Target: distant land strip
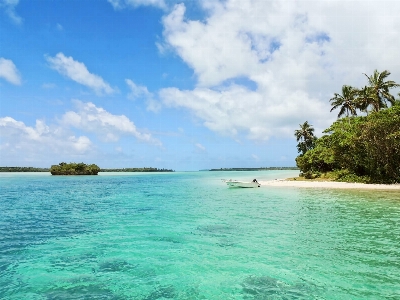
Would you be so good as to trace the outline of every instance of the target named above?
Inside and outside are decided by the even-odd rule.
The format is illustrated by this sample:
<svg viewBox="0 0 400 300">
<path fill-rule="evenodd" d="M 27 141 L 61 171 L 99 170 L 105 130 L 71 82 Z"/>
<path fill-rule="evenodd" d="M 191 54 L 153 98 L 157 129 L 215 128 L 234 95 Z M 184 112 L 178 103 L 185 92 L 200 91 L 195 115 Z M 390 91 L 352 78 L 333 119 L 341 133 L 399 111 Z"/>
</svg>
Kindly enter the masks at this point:
<svg viewBox="0 0 400 300">
<path fill-rule="evenodd" d="M 27 167 L 0 167 L 0 172 L 50 172 L 50 168 L 45 168 Z"/>
<path fill-rule="evenodd" d="M 148 167 L 142 168 L 122 168 L 104 169 L 100 169 L 100 172 L 175 172 L 171 169 L 163 169 Z M 296 167 L 263 167 L 259 168 L 225 168 L 201 170 L 204 171 L 254 171 L 277 170 L 300 170 Z M 50 168 L 23 167 L 9 167 L 0 167 L 0 172 L 50 172 Z"/>
<path fill-rule="evenodd" d="M 259 168 L 227 168 L 213 169 L 208 170 L 210 171 L 256 171 L 275 170 L 299 170 L 299 168 L 295 167 L 263 167 Z"/>
<path fill-rule="evenodd" d="M 147 167 L 143 168 L 132 168 L 110 169 L 100 169 L 100 172 L 174 172 L 174 170 L 168 169 L 162 169 Z M 46 168 L 26 167 L 0 167 L 0 172 L 50 172 L 50 168 Z"/>
<path fill-rule="evenodd" d="M 161 169 L 149 167 L 144 167 L 146 168 L 131 168 L 113 169 L 100 169 L 100 172 L 174 172 L 174 170 L 170 169 Z"/>
</svg>

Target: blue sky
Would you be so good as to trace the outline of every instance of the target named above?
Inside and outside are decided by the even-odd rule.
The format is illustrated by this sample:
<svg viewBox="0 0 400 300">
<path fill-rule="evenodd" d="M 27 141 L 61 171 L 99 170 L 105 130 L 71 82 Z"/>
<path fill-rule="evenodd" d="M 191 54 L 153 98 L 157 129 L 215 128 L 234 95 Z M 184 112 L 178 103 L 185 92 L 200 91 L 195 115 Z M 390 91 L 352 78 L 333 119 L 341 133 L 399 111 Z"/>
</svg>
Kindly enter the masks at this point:
<svg viewBox="0 0 400 300">
<path fill-rule="evenodd" d="M 316 127 L 317 136 L 335 120 L 336 114 L 330 112 L 329 99 L 346 84 L 362 87 L 367 83 L 363 73 L 372 74 L 375 69 L 390 71 L 392 80 L 400 83 L 400 61 L 398 57 L 400 46 L 400 1 L 367 1 L 205 0 L 178 1 L 156 0 L 112 0 L 56 1 L 0 0 L 0 165 L 48 167 L 61 161 L 95 163 L 104 168 L 131 167 L 148 167 L 169 168 L 180 171 L 227 167 L 294 166 L 297 153 L 293 131 L 306 120 Z"/>
</svg>

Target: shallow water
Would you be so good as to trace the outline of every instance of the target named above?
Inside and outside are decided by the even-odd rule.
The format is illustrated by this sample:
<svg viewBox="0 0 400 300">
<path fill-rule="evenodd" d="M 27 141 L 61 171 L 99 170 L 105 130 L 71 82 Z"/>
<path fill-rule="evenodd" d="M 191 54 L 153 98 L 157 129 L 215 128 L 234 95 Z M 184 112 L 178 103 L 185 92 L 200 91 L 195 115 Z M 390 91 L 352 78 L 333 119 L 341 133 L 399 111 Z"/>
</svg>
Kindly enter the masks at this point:
<svg viewBox="0 0 400 300">
<path fill-rule="evenodd" d="M 117 174 L 102 173 L 98 176 L 50 176 L 42 173 L 28 174 L 0 173 L 0 299 L 344 299 L 400 299 L 400 194 L 396 192 L 285 188 L 277 187 L 263 187 L 255 189 L 228 189 L 220 179 L 266 180 L 297 175 L 292 171 L 264 171 L 258 172 L 121 173 Z"/>
</svg>

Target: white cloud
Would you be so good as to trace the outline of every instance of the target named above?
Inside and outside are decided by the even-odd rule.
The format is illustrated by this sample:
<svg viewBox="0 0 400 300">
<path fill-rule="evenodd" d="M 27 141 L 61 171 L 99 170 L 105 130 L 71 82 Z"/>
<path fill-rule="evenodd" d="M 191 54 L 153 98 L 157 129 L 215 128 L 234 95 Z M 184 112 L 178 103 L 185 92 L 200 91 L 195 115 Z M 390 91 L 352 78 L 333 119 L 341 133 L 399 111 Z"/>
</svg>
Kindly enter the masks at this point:
<svg viewBox="0 0 400 300">
<path fill-rule="evenodd" d="M 196 143 L 195 146 L 202 151 L 206 151 L 206 149 L 202 144 L 198 143 Z"/>
<path fill-rule="evenodd" d="M 99 139 L 108 142 L 117 142 L 121 136 L 131 136 L 141 141 L 157 146 L 162 146 L 161 142 L 148 133 L 138 130 L 132 121 L 123 115 L 118 116 L 110 113 L 101 108 L 97 107 L 92 103 L 85 103 L 75 100 L 76 108 L 74 111 L 68 111 L 54 124 L 47 125 L 44 120 L 36 120 L 35 126 L 29 126 L 22 122 L 9 117 L 0 118 L 0 138 L 1 162 L 6 163 L 16 164 L 33 161 L 48 164 L 53 161 L 62 161 L 81 159 L 86 159 L 97 156 L 101 147 L 101 143 L 95 145 L 86 135 L 74 133 L 77 129 L 86 134 L 94 133 L 98 135 Z M 116 146 L 116 152 L 122 151 L 121 146 Z"/>
<path fill-rule="evenodd" d="M 78 83 L 88 87 L 94 90 L 98 94 L 110 94 L 116 91 L 112 87 L 99 76 L 95 74 L 90 73 L 87 68 L 83 63 L 76 61 L 71 57 L 66 57 L 63 53 L 59 53 L 54 57 L 45 57 L 49 63 L 51 68 L 55 70 L 61 74 L 69 78 Z"/>
<path fill-rule="evenodd" d="M 122 9 L 126 7 L 133 7 L 135 8 L 141 6 L 154 6 L 162 9 L 166 8 L 166 5 L 164 0 L 108 0 L 108 2 L 112 5 L 114 9 Z"/>
<path fill-rule="evenodd" d="M 223 1 L 202 1 L 203 7 L 207 12 L 206 20 L 200 21 L 186 19 L 184 4 L 179 4 L 163 19 L 164 31 L 164 45 L 160 46 L 163 50 L 172 48 L 194 72 L 198 80 L 196 89 L 190 90 L 180 90 L 176 88 L 168 88 L 160 91 L 160 98 L 166 106 L 186 108 L 203 121 L 205 126 L 214 131 L 232 135 L 243 132 L 252 139 L 266 139 L 271 136 L 293 136 L 293 130 L 306 119 L 319 129 L 326 128 L 336 116 L 330 113 L 329 100 L 334 93 L 339 91 L 343 84 L 361 86 L 366 83 L 364 73 L 372 73 L 374 69 L 392 71 L 391 80 L 400 81 L 400 60 L 396 59 L 400 48 L 400 1 L 337 1 L 228 0 Z M 251 82 L 255 88 L 245 88 L 246 84 L 239 86 L 240 79 Z"/>
<path fill-rule="evenodd" d="M 12 61 L 4 58 L 0 58 L 0 78 L 3 78 L 9 82 L 16 85 L 20 85 L 21 83 L 21 77 L 18 70 L 15 65 Z"/>
<path fill-rule="evenodd" d="M 4 0 L 0 1 L 0 7 L 4 7 L 6 13 L 12 21 L 18 25 L 19 25 L 23 22 L 22 18 L 15 13 L 15 7 L 18 5 L 19 1 L 20 0 Z"/>
<path fill-rule="evenodd" d="M 124 80 L 131 90 L 131 93 L 127 96 L 132 99 L 136 99 L 141 97 L 150 98 L 152 97 L 152 93 L 149 92 L 147 88 L 147 87 L 135 84 L 132 80 L 128 79 Z"/>
<path fill-rule="evenodd" d="M 154 97 L 152 93 L 148 91 L 147 87 L 140 85 L 135 84 L 132 80 L 128 79 L 124 80 L 129 87 L 131 91 L 132 92 L 128 94 L 128 98 L 135 100 L 136 99 L 142 98 L 146 100 L 147 106 L 147 110 L 155 112 L 158 112 L 161 108 L 161 106 L 159 102 L 155 101 Z"/>
<path fill-rule="evenodd" d="M 114 115 L 99 107 L 90 102 L 84 103 L 78 100 L 75 100 L 77 111 L 68 111 L 62 116 L 61 123 L 68 126 L 80 129 L 86 132 L 91 132 L 97 134 L 99 138 L 104 141 L 113 142 L 118 141 L 122 135 L 134 137 L 141 141 L 160 146 L 162 145 L 160 141 L 154 138 L 149 133 L 141 132 L 136 128 L 135 124 L 124 115 Z"/>
<path fill-rule="evenodd" d="M 276 136 L 280 137 L 293 135 L 293 128 L 298 126 L 302 122 L 305 115 L 309 116 L 315 122 L 311 124 L 318 126 L 326 121 L 320 111 L 329 110 L 329 107 L 315 100 L 300 90 L 288 91 L 270 91 L 264 90 L 250 91 L 242 86 L 234 85 L 224 89 L 197 88 L 193 90 L 182 91 L 176 88 L 171 88 L 160 90 L 160 96 L 166 106 L 173 107 L 183 107 L 187 109 L 204 122 L 204 126 L 223 135 L 235 136 L 242 132 L 246 134 L 248 139 L 265 140 L 272 136 Z M 284 99 L 289 99 L 292 101 L 284 101 Z M 282 101 L 279 100 L 282 95 Z M 278 97 L 275 93 L 279 93 Z"/>
<path fill-rule="evenodd" d="M 16 157 L 20 156 L 21 161 L 31 157 L 44 158 L 49 154 L 53 155 L 55 154 L 66 155 L 83 154 L 92 149 L 92 144 L 88 137 L 84 136 L 77 137 L 58 126 L 48 126 L 43 120 L 36 120 L 36 127 L 31 127 L 22 122 L 9 117 L 0 118 L 0 128 L 1 146 L 3 159 L 10 157 Z"/>
</svg>

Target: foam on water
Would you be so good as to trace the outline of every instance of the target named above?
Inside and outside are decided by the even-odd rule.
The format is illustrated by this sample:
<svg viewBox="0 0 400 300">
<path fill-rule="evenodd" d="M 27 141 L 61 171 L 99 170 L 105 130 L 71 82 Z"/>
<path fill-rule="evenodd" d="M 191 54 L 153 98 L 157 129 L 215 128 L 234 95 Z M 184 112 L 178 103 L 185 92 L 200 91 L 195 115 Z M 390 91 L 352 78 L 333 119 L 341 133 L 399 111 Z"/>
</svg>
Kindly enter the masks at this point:
<svg viewBox="0 0 400 300">
<path fill-rule="evenodd" d="M 347 299 L 394 299 L 400 297 L 400 226 L 400 195 L 396 192 L 326 190 L 267 187 L 252 189 L 230 189 L 219 179 L 267 180 L 297 175 L 292 171 L 264 171 L 260 172 L 217 172 L 102 174 L 98 176 L 76 176 L 58 177 L 36 174 L 0 174 L 0 299 L 11 299 Z"/>
</svg>

